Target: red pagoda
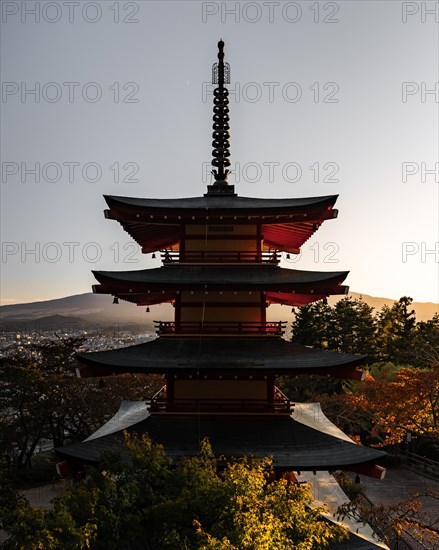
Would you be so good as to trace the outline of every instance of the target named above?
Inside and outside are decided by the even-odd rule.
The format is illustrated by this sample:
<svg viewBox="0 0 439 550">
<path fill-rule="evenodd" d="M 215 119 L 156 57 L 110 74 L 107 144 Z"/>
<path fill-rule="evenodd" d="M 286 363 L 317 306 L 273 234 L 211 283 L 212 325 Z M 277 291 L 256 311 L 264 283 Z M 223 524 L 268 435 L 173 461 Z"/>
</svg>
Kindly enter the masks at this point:
<svg viewBox="0 0 439 550">
<path fill-rule="evenodd" d="M 213 65 L 214 101 L 213 134 L 213 182 L 202 197 L 164 199 L 106 196 L 106 218 L 118 221 L 146 254 L 160 251 L 163 264 L 161 268 L 120 272 L 94 271 L 98 284 L 92 288 L 95 293 L 113 295 L 115 303 L 124 300 L 146 307 L 170 301 L 174 307 L 175 317 L 172 322 L 156 322 L 158 337 L 150 342 L 114 350 L 78 354 L 80 377 L 115 375 L 122 373 L 153 373 L 165 375 L 166 385 L 148 402 L 124 402 L 115 417 L 84 441 L 56 450 L 65 460 L 75 464 L 97 464 L 105 451 L 113 448 L 123 437 L 123 430 L 149 434 L 154 441 L 163 445 L 168 455 L 176 459 L 197 454 L 201 438 L 207 435 L 215 453 L 227 456 L 272 456 L 277 471 L 314 472 L 346 470 L 382 478 L 384 469 L 374 463 L 386 453 L 356 444 L 325 417 L 318 404 L 294 404 L 276 386 L 276 376 L 311 374 L 361 380 L 363 356 L 312 349 L 284 340 L 286 321 L 267 322 L 267 309 L 273 304 L 300 306 L 334 295 L 346 294 L 349 288 L 343 284 L 348 272 L 325 272 L 284 269 L 279 266 L 281 253 L 297 254 L 302 246 L 325 221 L 337 217 L 336 195 L 307 198 L 263 199 L 238 196 L 228 181 L 230 161 L 228 92 L 225 84 L 230 83 L 230 67 L 224 60 L 222 40 L 219 45 L 218 62 Z"/>
</svg>

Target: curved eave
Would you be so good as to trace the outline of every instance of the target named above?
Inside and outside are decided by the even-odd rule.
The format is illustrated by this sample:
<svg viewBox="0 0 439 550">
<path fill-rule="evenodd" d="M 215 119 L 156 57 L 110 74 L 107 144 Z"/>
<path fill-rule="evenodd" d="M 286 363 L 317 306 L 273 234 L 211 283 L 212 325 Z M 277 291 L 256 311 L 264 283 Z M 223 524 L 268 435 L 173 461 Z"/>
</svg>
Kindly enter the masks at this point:
<svg viewBox="0 0 439 550">
<path fill-rule="evenodd" d="M 332 295 L 348 295 L 349 287 L 345 285 L 338 285 L 325 292 L 321 289 L 316 292 L 308 292 L 304 291 L 300 292 L 295 291 L 293 292 L 269 291 L 264 293 L 268 304 L 272 303 L 296 307 L 304 306 L 326 298 Z M 113 290 L 112 291 L 106 290 L 100 285 L 93 285 L 93 292 L 99 294 L 110 294 L 122 300 L 141 306 L 150 306 L 175 301 L 179 294 L 180 290 L 170 291 L 163 291 L 137 292 L 125 292 Z"/>
<path fill-rule="evenodd" d="M 82 353 L 77 354 L 77 359 L 87 367 L 79 369 L 79 376 L 83 377 L 108 375 L 129 372 L 166 374 L 171 373 L 190 374 L 195 371 L 210 375 L 225 374 L 229 369 L 234 375 L 245 375 L 268 372 L 279 375 L 294 375 L 305 374 L 328 375 L 345 379 L 361 379 L 363 373 L 359 368 L 364 361 L 364 356 L 312 349 L 279 339 L 255 339 L 250 337 L 228 338 L 207 338 L 174 337 L 170 338 L 159 338 L 146 343 L 108 351 Z"/>
<path fill-rule="evenodd" d="M 385 456 L 384 452 L 357 445 L 332 436 L 304 425 L 290 417 L 201 415 L 151 415 L 147 419 L 129 427 L 127 431 L 141 434 L 147 432 L 154 441 L 163 445 L 168 456 L 177 460 L 187 456 L 193 456 L 199 453 L 200 434 L 208 438 L 215 454 L 230 457 L 249 455 L 257 457 L 272 456 L 275 467 L 302 471 L 346 469 L 371 464 Z M 65 458 L 88 463 L 97 463 L 105 452 L 116 448 L 123 442 L 123 431 L 68 446 L 56 450 L 57 454 Z"/>
<path fill-rule="evenodd" d="M 303 306 L 332 295 L 346 295 L 350 287 L 341 284 L 349 272 L 310 272 L 286 269 L 272 266 L 235 268 L 203 268 L 170 266 L 156 269 L 128 272 L 107 272 L 97 271 L 93 272 L 100 285 L 93 285 L 93 293 L 110 294 L 126 301 L 142 306 L 152 305 L 172 301 L 183 291 L 214 292 L 222 291 L 251 292 L 264 292 L 268 303 L 275 303 L 293 306 Z"/>
<path fill-rule="evenodd" d="M 200 290 L 204 291 L 215 290 L 292 292 L 316 294 L 325 294 L 340 285 L 348 275 L 348 271 L 333 272 L 305 271 L 281 268 L 276 266 L 213 267 L 205 267 L 183 266 L 179 265 L 143 270 L 119 272 L 105 271 L 92 271 L 95 277 L 102 287 L 93 289 L 98 293 L 145 294 L 149 292 L 160 292 L 189 290 L 193 291 Z"/>
<path fill-rule="evenodd" d="M 332 195 L 315 197 L 293 198 L 261 198 L 230 196 L 207 196 L 185 198 L 163 199 L 152 199 L 104 195 L 107 204 L 113 212 L 121 211 L 135 212 L 141 215 L 167 215 L 172 217 L 174 213 L 181 216 L 201 214 L 205 217 L 207 212 L 214 214 L 224 214 L 225 210 L 232 211 L 234 215 L 244 215 L 252 213 L 256 216 L 302 213 L 332 209 L 339 195 Z"/>
<path fill-rule="evenodd" d="M 331 196 L 299 199 L 263 199 L 240 197 L 199 197 L 184 199 L 137 199 L 125 197 L 104 196 L 110 209 L 105 211 L 106 218 L 118 221 L 124 229 L 141 247 L 144 254 L 176 245 L 181 237 L 181 226 L 186 223 L 195 224 L 257 224 L 261 226 L 261 233 L 266 245 L 295 254 L 325 220 L 336 218 L 339 212 L 333 208 L 338 195 Z"/>
</svg>

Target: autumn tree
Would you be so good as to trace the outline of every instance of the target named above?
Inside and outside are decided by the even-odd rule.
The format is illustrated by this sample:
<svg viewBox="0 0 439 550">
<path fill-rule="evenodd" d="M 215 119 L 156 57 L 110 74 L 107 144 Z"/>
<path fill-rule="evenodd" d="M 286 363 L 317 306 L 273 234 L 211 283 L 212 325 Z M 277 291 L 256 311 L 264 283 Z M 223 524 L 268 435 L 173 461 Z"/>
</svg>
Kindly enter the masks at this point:
<svg viewBox="0 0 439 550">
<path fill-rule="evenodd" d="M 439 442 L 439 363 L 428 369 L 421 369 L 402 367 L 393 372 L 393 381 L 386 378 L 376 380 L 369 374 L 363 383 L 356 386 L 355 392 L 346 393 L 335 398 L 329 396 L 324 402 L 324 410 L 332 420 L 347 429 L 346 422 L 348 418 L 351 422 L 351 430 L 355 433 L 362 433 L 367 442 L 379 446 L 386 446 L 398 444 L 404 441 L 408 432 L 412 433 L 414 449 L 424 442 Z M 344 411 L 345 418 L 341 417 L 340 411 Z"/>
<path fill-rule="evenodd" d="M 439 492 L 432 488 L 426 491 L 409 495 L 403 501 L 390 505 L 373 505 L 364 499 L 359 498 L 343 505 L 338 510 L 338 517 L 342 519 L 349 517 L 357 521 L 369 524 L 375 533 L 379 534 L 381 540 L 386 543 L 392 548 L 400 548 L 399 542 L 403 548 L 419 547 L 429 550 L 436 550 L 439 546 L 439 532 L 437 527 L 439 520 L 439 512 L 433 516 L 424 510 L 422 503 L 427 500 L 439 502 Z"/>
</svg>

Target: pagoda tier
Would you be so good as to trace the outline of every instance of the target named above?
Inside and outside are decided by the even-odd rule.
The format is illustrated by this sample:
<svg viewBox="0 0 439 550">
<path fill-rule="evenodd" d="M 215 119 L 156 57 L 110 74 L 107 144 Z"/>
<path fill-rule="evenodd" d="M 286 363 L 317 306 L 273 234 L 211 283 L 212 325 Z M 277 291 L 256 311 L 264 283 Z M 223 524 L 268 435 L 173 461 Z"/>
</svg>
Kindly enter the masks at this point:
<svg viewBox="0 0 439 550">
<path fill-rule="evenodd" d="M 258 415 L 155 415 L 150 413 L 147 403 L 123 402 L 120 411 L 106 424 L 86 440 L 56 450 L 59 455 L 69 461 L 92 464 L 98 463 L 105 452 L 113 450 L 122 444 L 124 430 L 133 433 L 148 433 L 154 442 L 162 444 L 168 456 L 177 460 L 198 454 L 201 437 L 208 437 L 216 456 L 234 457 L 246 455 L 257 457 L 272 456 L 276 470 L 312 471 L 345 469 L 379 478 L 383 476 L 384 469 L 374 465 L 375 461 L 385 456 L 385 452 L 357 445 L 335 426 L 322 412 L 318 403 L 303 404 L 289 415 L 280 416 Z"/>
<path fill-rule="evenodd" d="M 212 337 L 196 338 L 176 336 L 172 338 L 158 338 L 152 341 L 119 349 L 97 352 L 78 353 L 77 359 L 86 366 L 78 369 L 80 377 L 101 376 L 128 372 L 135 373 L 147 373 L 170 374 L 176 377 L 207 380 L 236 379 L 254 380 L 267 378 L 277 375 L 295 375 L 304 374 L 329 375 L 339 378 L 361 380 L 363 373 L 358 367 L 364 360 L 363 356 L 310 348 L 289 342 L 281 338 L 223 337 Z"/>
<path fill-rule="evenodd" d="M 272 302 L 295 306 L 304 305 L 334 294 L 347 294 L 349 288 L 341 284 L 349 272 L 328 272 L 304 271 L 280 268 L 274 265 L 210 266 L 186 266 L 179 264 L 153 269 L 122 272 L 92 271 L 101 284 L 92 286 L 95 293 L 109 294 L 140 305 L 150 305 L 178 299 L 179 305 L 188 307 L 205 303 L 210 307 L 218 306 L 241 307 L 256 305 L 265 309 L 266 303 Z"/>
<path fill-rule="evenodd" d="M 338 195 L 308 198 L 267 199 L 240 197 L 234 194 L 216 195 L 207 194 L 203 197 L 168 199 L 152 199 L 105 196 L 109 209 L 105 211 L 105 217 L 119 221 L 122 226 L 138 243 L 145 253 L 179 246 L 187 226 L 193 229 L 198 226 L 200 237 L 205 238 L 207 230 L 211 239 L 215 239 L 216 224 L 237 226 L 244 225 L 255 227 L 259 240 L 263 240 L 264 246 L 292 253 L 298 253 L 302 245 L 306 242 L 325 220 L 336 218 L 338 213 L 333 207 L 337 199 Z M 197 235 L 193 234 L 190 238 L 195 239 Z"/>
</svg>

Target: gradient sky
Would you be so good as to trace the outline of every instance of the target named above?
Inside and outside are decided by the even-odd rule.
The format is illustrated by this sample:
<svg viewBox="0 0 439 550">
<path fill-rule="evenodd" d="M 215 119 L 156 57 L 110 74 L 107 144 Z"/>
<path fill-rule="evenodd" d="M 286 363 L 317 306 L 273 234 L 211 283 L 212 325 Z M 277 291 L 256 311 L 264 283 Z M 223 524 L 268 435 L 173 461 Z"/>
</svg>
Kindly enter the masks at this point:
<svg viewBox="0 0 439 550">
<path fill-rule="evenodd" d="M 438 19 L 433 2 L 366 1 L 310 2 L 241 2 L 215 2 L 187 1 L 87 2 L 40 2 L 2 1 L 1 76 L 3 83 L 1 109 L 2 223 L 1 300 L 7 304 L 50 299 L 89 291 L 94 281 L 90 269 L 119 270 L 159 267 L 159 261 L 141 255 L 118 223 L 103 219 L 104 194 L 150 197 L 198 196 L 205 192 L 211 156 L 212 97 L 207 95 L 219 37 L 225 41 L 226 60 L 231 64 L 231 122 L 232 182 L 242 196 L 296 197 L 338 194 L 339 219 L 327 222 L 303 248 L 302 258 L 283 261 L 282 266 L 323 271 L 351 270 L 347 282 L 353 291 L 396 299 L 406 294 L 418 301 L 439 302 L 438 173 L 429 173 L 438 161 Z M 29 171 L 39 162 L 39 182 Z M 37 85 L 36 95 L 27 92 Z"/>
</svg>

